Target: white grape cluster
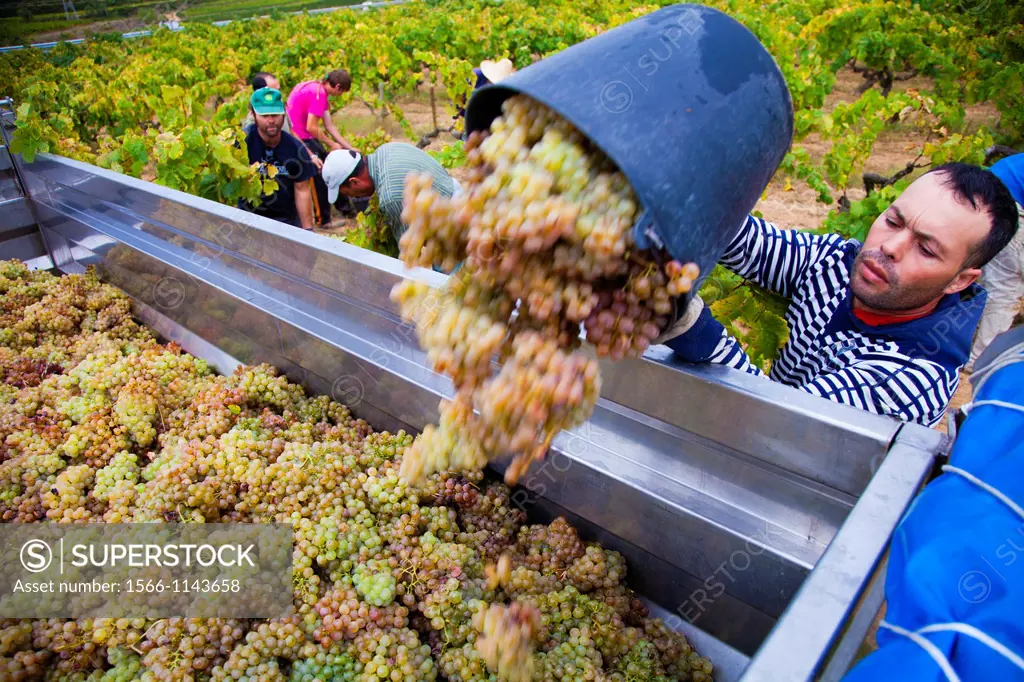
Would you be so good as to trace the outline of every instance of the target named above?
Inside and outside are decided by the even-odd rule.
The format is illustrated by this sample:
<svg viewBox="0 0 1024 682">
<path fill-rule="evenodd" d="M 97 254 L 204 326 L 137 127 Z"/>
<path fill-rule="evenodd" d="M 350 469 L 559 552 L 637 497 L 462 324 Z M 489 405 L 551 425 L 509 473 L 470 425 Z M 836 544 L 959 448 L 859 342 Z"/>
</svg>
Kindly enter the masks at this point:
<svg viewBox="0 0 1024 682">
<path fill-rule="evenodd" d="M 551 109 L 518 94 L 506 100 L 487 133 L 475 132 L 466 143 L 468 176 L 466 191 L 448 200 L 434 191 L 429 176 L 413 174 L 407 178 L 403 217 L 409 227 L 400 240 L 401 259 L 408 266 L 460 268 L 439 292 L 412 280 L 399 283 L 392 292 L 406 320 L 416 323 L 419 339 L 434 369 L 452 378 L 457 396 L 442 404 L 440 425 L 428 427 L 404 457 L 402 473 L 412 484 L 437 471 L 476 468 L 497 457 L 515 456 L 506 473 L 506 483 L 515 483 L 533 460 L 543 457 L 557 432 L 580 424 L 590 416 L 601 388 L 597 360 L 580 349 L 582 331 L 598 355 L 617 359 L 641 355 L 674 318 L 676 298 L 691 291 L 699 275 L 698 267 L 636 250 L 631 233 L 640 205 L 625 175 L 581 133 Z M 495 360 L 502 364 L 495 376 L 493 366 Z"/>
</svg>

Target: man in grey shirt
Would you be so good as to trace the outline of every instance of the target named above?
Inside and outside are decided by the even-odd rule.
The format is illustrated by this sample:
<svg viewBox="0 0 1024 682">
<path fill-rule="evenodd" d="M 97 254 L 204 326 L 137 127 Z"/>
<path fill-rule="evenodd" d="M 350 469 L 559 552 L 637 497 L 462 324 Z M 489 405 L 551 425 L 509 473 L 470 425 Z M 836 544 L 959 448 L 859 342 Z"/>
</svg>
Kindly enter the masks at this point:
<svg viewBox="0 0 1024 682">
<path fill-rule="evenodd" d="M 427 153 L 409 143 L 391 142 L 381 146 L 371 154 L 364 156 L 352 150 L 337 150 L 330 153 L 324 163 L 322 175 L 328 187 L 328 201 L 333 204 L 339 194 L 355 198 L 366 198 L 376 194 L 380 209 L 396 240 L 400 240 L 406 228 L 401 219 L 406 176 L 411 173 L 429 173 L 433 178 L 433 189 L 443 197 L 449 198 L 460 190 L 459 183 L 450 176 L 442 165 Z"/>
</svg>

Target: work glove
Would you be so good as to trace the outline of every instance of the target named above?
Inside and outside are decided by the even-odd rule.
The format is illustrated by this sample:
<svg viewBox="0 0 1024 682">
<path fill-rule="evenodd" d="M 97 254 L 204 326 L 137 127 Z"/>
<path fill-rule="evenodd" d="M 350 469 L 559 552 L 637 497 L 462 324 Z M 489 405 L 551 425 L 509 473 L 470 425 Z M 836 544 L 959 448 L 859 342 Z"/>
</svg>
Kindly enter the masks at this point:
<svg viewBox="0 0 1024 682">
<path fill-rule="evenodd" d="M 684 334 L 691 329 L 698 319 L 705 306 L 704 302 L 699 295 L 695 294 L 689 302 L 680 317 L 672 324 L 659 336 L 654 341 L 655 345 L 663 344 L 668 341 L 678 337 Z"/>
</svg>

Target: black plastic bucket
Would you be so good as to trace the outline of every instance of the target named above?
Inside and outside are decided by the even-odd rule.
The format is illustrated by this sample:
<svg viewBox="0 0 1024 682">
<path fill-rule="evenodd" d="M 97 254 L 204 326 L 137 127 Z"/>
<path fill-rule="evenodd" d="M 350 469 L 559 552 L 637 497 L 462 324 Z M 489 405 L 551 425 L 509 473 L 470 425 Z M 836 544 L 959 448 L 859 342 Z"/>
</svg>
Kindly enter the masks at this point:
<svg viewBox="0 0 1024 682">
<path fill-rule="evenodd" d="M 773 58 L 749 30 L 724 13 L 701 5 L 681 4 L 667 7 L 571 47 L 516 72 L 502 82 L 476 90 L 468 103 L 466 121 L 469 132 L 486 129 L 500 112 L 502 102 L 513 94 L 523 93 L 557 111 L 600 147 L 628 177 L 645 210 L 634 231 L 639 247 L 661 246 L 682 262 L 697 262 L 703 276 L 710 272 L 755 205 L 790 146 L 793 133 L 793 111 L 789 90 Z"/>
</svg>

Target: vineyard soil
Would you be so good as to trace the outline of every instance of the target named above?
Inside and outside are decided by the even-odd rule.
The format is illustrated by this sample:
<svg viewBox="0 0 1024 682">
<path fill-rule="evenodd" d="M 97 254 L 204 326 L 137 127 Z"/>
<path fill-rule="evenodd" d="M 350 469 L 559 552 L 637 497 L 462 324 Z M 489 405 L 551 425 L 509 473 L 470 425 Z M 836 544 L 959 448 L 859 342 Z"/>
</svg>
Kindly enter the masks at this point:
<svg viewBox="0 0 1024 682">
<path fill-rule="evenodd" d="M 786 190 L 786 178 L 780 174 L 775 177 L 755 209 L 762 212 L 765 218 L 784 228 L 814 229 L 820 225 L 835 207 L 817 201 L 817 193 L 810 187 L 794 181 L 790 190 Z M 888 176 L 902 168 L 917 157 L 915 151 L 925 143 L 926 135 L 922 130 L 906 127 L 882 132 L 865 164 L 864 171 L 877 173 Z M 826 99 L 823 111 L 831 111 L 837 104 L 855 102 L 859 96 L 857 89 L 864 79 L 849 68 L 843 68 L 836 75 L 836 81 L 833 91 Z M 990 125 L 999 119 L 998 111 L 989 102 L 966 107 L 968 125 L 975 127 Z M 812 133 L 800 143 L 810 152 L 812 160 L 819 161 L 831 146 L 830 142 L 821 140 L 820 134 Z M 921 76 L 895 84 L 894 91 L 904 91 L 910 89 L 927 89 L 931 87 L 929 79 Z M 847 194 L 852 201 L 864 198 L 865 193 L 859 176 L 852 178 Z"/>
</svg>

